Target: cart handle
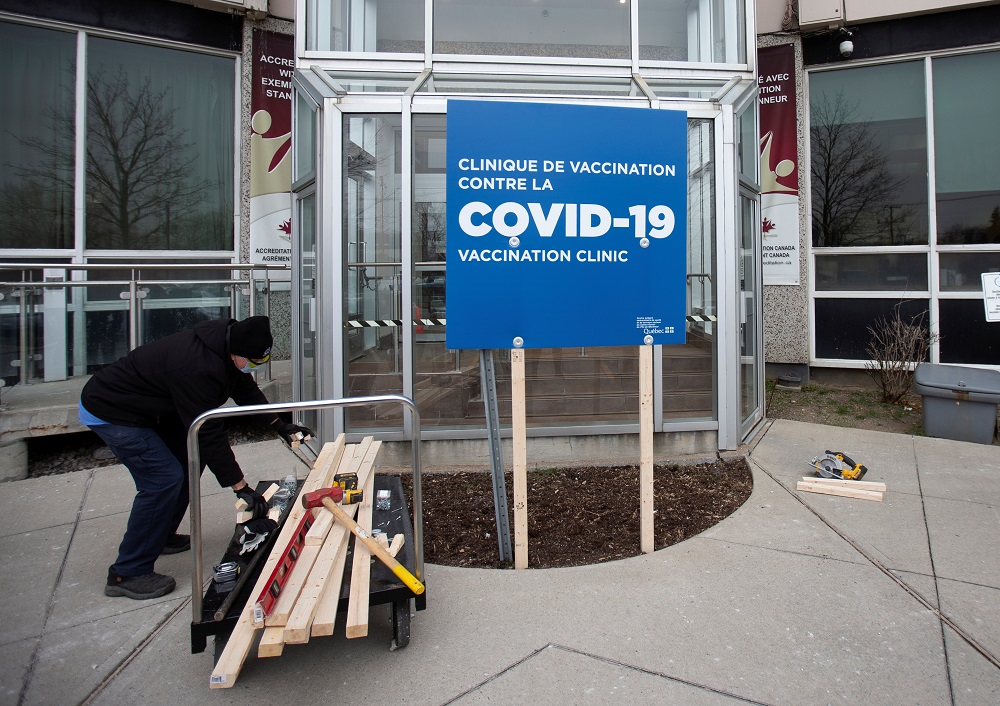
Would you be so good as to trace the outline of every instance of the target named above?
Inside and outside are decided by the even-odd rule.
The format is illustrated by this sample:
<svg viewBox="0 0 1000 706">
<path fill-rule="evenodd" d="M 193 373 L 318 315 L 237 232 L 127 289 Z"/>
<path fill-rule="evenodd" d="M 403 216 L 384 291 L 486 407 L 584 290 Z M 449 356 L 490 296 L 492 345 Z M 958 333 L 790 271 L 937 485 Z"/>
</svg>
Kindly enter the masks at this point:
<svg viewBox="0 0 1000 706">
<path fill-rule="evenodd" d="M 201 474 L 200 449 L 197 440 L 200 429 L 209 419 L 259 414 L 267 412 L 283 412 L 306 411 L 333 408 L 367 406 L 395 402 L 409 409 L 412 415 L 413 524 L 414 533 L 415 576 L 423 581 L 424 571 L 422 525 L 422 502 L 420 444 L 420 420 L 418 410 L 413 400 L 403 395 L 390 394 L 384 395 L 337 399 L 292 402 L 217 408 L 204 412 L 193 421 L 188 430 L 187 435 L 191 539 L 193 559 L 192 582 L 192 601 L 193 621 L 201 621 L 203 607 L 202 580 L 203 572 L 201 498 L 200 478 Z"/>
</svg>

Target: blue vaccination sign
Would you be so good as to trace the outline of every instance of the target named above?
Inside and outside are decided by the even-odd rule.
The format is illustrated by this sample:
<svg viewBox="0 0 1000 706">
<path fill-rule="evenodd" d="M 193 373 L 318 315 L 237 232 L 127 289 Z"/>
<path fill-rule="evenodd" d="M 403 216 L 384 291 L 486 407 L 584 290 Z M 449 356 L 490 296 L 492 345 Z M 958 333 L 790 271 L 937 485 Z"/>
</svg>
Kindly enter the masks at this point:
<svg viewBox="0 0 1000 706">
<path fill-rule="evenodd" d="M 451 349 L 578 347 L 684 343 L 686 306 L 687 118 L 685 111 L 554 104 L 452 100 L 448 102 L 447 187 L 446 346 Z"/>
</svg>

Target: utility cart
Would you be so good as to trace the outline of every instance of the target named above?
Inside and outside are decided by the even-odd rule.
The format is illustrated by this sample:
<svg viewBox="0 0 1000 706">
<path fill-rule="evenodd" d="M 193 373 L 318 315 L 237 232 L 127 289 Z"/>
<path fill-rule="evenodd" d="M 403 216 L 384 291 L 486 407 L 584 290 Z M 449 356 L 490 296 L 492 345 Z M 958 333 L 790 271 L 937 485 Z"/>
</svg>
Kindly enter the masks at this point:
<svg viewBox="0 0 1000 706">
<path fill-rule="evenodd" d="M 201 426 L 210 419 L 223 417 L 393 403 L 401 404 L 411 411 L 413 420 L 412 461 L 413 479 L 413 520 L 398 475 L 374 475 L 374 497 L 381 497 L 379 502 L 373 503 L 371 534 L 403 535 L 403 543 L 395 558 L 419 580 L 423 580 L 422 514 L 419 417 L 413 401 L 399 394 L 344 399 L 220 408 L 204 413 L 193 422 L 188 433 L 190 491 L 191 535 L 193 562 L 192 587 L 203 586 L 204 566 L 202 541 L 199 449 L 196 440 Z M 204 594 L 193 587 L 192 602 L 191 653 L 204 652 L 210 636 L 214 638 L 214 652 L 217 661 L 246 608 L 258 600 L 260 590 L 259 581 L 269 556 L 277 549 L 276 542 L 302 494 L 303 482 L 286 479 L 280 492 L 288 494 L 277 526 L 255 550 L 240 555 L 243 526 L 238 524 L 224 554 L 213 568 L 213 575 Z M 426 608 L 426 592 L 417 595 L 384 565 L 376 560 L 371 567 L 368 601 L 369 605 L 391 604 L 393 634 L 390 649 L 405 647 L 409 643 L 411 599 L 418 611 Z M 348 551 L 338 607 L 339 612 L 346 611 L 350 596 L 351 572 L 355 541 Z M 274 483 L 281 485 L 281 480 L 258 481 L 257 491 L 262 492 Z"/>
</svg>

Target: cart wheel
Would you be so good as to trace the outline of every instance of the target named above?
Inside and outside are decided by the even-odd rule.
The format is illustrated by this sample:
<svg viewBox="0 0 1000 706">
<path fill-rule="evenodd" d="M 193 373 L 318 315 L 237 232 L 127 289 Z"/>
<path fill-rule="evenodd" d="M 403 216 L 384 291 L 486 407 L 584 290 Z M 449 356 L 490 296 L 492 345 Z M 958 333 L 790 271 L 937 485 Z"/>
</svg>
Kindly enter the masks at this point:
<svg viewBox="0 0 1000 706">
<path fill-rule="evenodd" d="M 411 608 L 409 599 L 392 602 L 392 611 L 393 637 L 390 647 L 390 651 L 406 647 L 408 645 L 410 637 L 410 618 Z"/>
</svg>

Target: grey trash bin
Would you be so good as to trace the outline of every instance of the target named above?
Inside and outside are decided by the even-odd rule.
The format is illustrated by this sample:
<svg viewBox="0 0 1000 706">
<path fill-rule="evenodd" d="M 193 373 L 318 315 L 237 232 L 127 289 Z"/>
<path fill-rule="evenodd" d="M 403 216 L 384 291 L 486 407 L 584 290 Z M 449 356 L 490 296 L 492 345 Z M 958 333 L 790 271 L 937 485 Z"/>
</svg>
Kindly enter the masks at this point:
<svg viewBox="0 0 1000 706">
<path fill-rule="evenodd" d="M 997 406 L 1000 401 L 1000 372 L 991 370 L 956 366 L 922 363 L 917 366 L 914 377 L 915 391 L 923 396 L 923 430 L 928 436 L 986 444 L 992 444 L 997 418 Z"/>
</svg>

